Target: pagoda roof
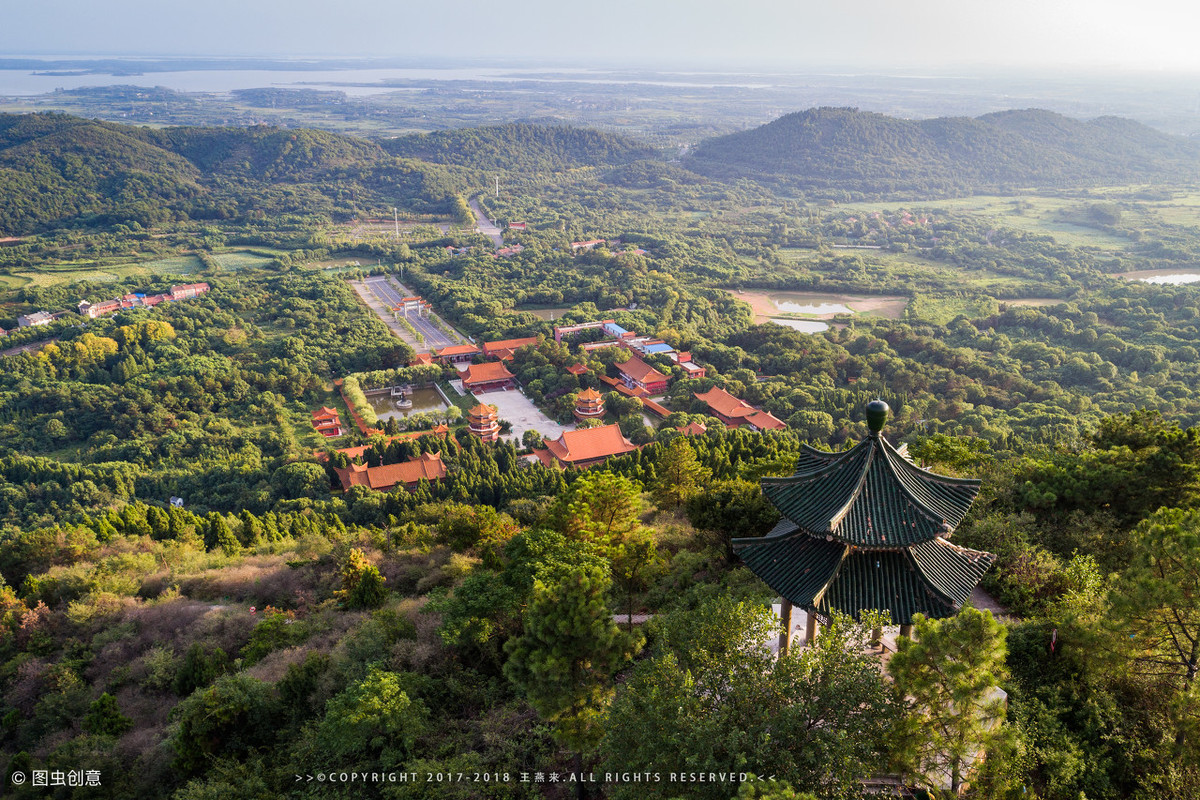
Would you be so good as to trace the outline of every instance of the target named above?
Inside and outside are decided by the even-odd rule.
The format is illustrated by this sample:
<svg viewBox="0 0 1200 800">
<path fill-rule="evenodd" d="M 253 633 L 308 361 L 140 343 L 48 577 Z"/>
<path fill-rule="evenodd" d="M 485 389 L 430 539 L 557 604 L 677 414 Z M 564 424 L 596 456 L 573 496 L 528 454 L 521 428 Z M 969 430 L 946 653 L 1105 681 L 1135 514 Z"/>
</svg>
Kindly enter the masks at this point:
<svg viewBox="0 0 1200 800">
<path fill-rule="evenodd" d="M 482 418 L 497 415 L 497 410 L 491 407 L 491 406 L 480 403 L 468 411 L 469 416 Z"/>
<path fill-rule="evenodd" d="M 950 535 L 965 516 L 980 488 L 980 480 L 942 476 L 920 469 L 879 435 L 873 435 L 852 449 L 837 453 L 823 452 L 807 446 L 802 450 L 794 476 L 763 479 L 763 494 L 798 528 L 814 536 L 829 537 L 855 547 L 896 549 Z"/>
<path fill-rule="evenodd" d="M 422 479 L 437 480 L 446 477 L 447 471 L 439 453 L 425 453 L 412 460 L 396 464 L 373 467 L 364 465 L 352 464 L 347 468 L 335 470 L 344 489 L 349 489 L 353 486 L 367 486 L 373 489 L 385 491 L 398 484 L 413 484 Z"/>
<path fill-rule="evenodd" d="M 938 537 L 906 549 L 884 550 L 862 550 L 832 538 L 810 536 L 785 519 L 765 537 L 733 540 L 735 551 L 754 573 L 792 604 L 827 616 L 834 608 L 857 618 L 863 610 L 889 610 L 893 624 L 910 624 L 916 612 L 931 618 L 944 618 L 956 614 L 995 559 L 994 554 L 957 547 Z"/>
<path fill-rule="evenodd" d="M 633 380 L 642 383 L 654 383 L 668 380 L 667 376 L 657 370 L 636 356 L 632 356 L 629 360 L 616 365 L 618 370 L 628 376 Z"/>
<path fill-rule="evenodd" d="M 602 399 L 602 395 L 594 389 L 588 388 L 578 393 L 577 400 L 585 400 L 596 401 Z"/>
<path fill-rule="evenodd" d="M 554 458 L 563 463 L 585 462 L 635 451 L 639 448 L 626 439 L 616 423 L 604 426 L 564 431 L 556 440 L 545 440 L 546 449 Z"/>
<path fill-rule="evenodd" d="M 482 364 L 473 364 L 468 366 L 462 379 L 465 386 L 469 387 L 474 384 L 512 380 L 515 376 L 510 372 L 502 362 L 486 362 Z"/>
</svg>

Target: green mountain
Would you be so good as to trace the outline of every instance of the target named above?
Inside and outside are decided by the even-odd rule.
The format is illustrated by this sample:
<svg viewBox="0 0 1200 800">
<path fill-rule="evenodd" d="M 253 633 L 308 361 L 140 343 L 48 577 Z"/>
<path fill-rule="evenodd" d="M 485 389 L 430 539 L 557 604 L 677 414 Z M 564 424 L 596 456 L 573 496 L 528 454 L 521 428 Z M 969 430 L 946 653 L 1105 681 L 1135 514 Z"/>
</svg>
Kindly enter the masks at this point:
<svg viewBox="0 0 1200 800">
<path fill-rule="evenodd" d="M 702 142 L 684 162 L 689 169 L 718 179 L 750 178 L 795 189 L 818 191 L 834 189 L 873 194 L 927 195 L 1023 187 L 1056 187 L 1163 180 L 1189 180 L 1200 176 L 1200 144 L 1123 119 L 1103 117 L 1084 122 L 1043 110 L 1012 110 L 973 118 L 941 118 L 916 121 L 842 108 L 819 108 L 787 115 L 764 126 Z"/>
<path fill-rule="evenodd" d="M 609 166 L 657 156 L 654 150 L 626 137 L 589 129 L 516 123 L 497 126 L 461 129 L 405 136 L 383 141 L 382 146 L 392 154 L 436 163 L 488 170 L 521 171 L 548 171 L 590 166 Z"/>
<path fill-rule="evenodd" d="M 480 180 L 463 170 L 398 158 L 371 142 L 317 130 L 267 128 L 171 128 L 156 130 L 81 119 L 61 114 L 0 115 L 0 235 L 22 234 L 69 225 L 153 224 L 174 219 L 234 219 L 261 215 L 298 214 L 350 218 L 364 211 L 394 205 L 422 213 L 447 212 L 455 194 Z"/>
</svg>

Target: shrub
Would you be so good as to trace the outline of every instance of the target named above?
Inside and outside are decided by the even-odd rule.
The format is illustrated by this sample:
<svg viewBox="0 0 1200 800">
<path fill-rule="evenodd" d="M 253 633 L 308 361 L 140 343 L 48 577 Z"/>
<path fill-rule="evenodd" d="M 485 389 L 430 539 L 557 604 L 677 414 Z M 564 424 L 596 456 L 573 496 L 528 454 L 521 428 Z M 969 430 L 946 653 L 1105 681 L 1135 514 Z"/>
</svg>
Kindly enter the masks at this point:
<svg viewBox="0 0 1200 800">
<path fill-rule="evenodd" d="M 115 698 L 105 692 L 97 700 L 93 702 L 82 722 L 82 727 L 85 732 L 99 735 L 118 736 L 129 730 L 133 725 L 133 721 L 122 714 Z"/>
</svg>

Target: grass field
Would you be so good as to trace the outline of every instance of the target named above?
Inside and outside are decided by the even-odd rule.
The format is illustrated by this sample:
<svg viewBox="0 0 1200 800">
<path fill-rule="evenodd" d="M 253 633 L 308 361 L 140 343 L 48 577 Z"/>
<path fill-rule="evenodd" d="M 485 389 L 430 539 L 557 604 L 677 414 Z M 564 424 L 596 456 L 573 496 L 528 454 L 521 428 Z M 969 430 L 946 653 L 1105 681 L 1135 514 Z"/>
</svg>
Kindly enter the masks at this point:
<svg viewBox="0 0 1200 800">
<path fill-rule="evenodd" d="M 1081 205 L 1089 201 L 1078 198 L 1049 197 L 1028 194 L 1015 196 L 982 195 L 918 203 L 907 202 L 852 203 L 840 205 L 841 209 L 858 211 L 865 214 L 875 211 L 896 211 L 901 209 L 939 211 L 977 215 L 993 220 L 998 227 L 1008 227 L 1032 233 L 1049 235 L 1062 244 L 1080 247 L 1094 247 L 1112 250 L 1124 249 L 1132 243 L 1126 238 L 1064 220 L 1063 216 L 1078 210 Z M 1200 206 L 1195 211 L 1200 215 Z"/>
<path fill-rule="evenodd" d="M 270 256 L 256 254 L 242 250 L 223 253 L 215 253 L 211 256 L 222 268 L 234 271 L 241 269 L 258 267 L 272 260 Z"/>
</svg>

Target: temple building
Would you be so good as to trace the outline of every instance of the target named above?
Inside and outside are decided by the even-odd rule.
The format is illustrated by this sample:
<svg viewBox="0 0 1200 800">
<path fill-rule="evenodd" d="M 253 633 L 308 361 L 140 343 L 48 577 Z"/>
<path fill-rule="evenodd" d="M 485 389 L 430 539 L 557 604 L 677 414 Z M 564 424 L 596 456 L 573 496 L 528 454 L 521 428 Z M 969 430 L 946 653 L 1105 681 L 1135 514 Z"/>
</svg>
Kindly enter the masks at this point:
<svg viewBox="0 0 1200 800">
<path fill-rule="evenodd" d="M 502 361 L 469 365 L 462 374 L 463 386 L 469 391 L 477 393 L 502 390 L 506 390 L 513 387 L 516 378 L 506 367 Z"/>
<path fill-rule="evenodd" d="M 746 403 L 742 400 L 717 387 L 714 387 L 706 393 L 693 393 L 696 398 L 707 405 L 712 415 L 718 418 L 730 428 L 746 426 L 755 431 L 768 430 L 781 430 L 786 428 L 786 423 L 770 414 Z"/>
<path fill-rule="evenodd" d="M 919 612 L 929 618 L 945 618 L 957 614 L 995 558 L 993 554 L 952 545 L 949 540 L 979 492 L 980 480 L 942 476 L 919 468 L 880 434 L 890 408 L 880 399 L 867 405 L 868 439 L 849 450 L 835 453 L 804 447 L 792 477 L 762 479 L 763 492 L 784 517 L 765 537 L 733 539 L 734 550 L 748 567 L 782 597 L 785 634 L 781 638 L 781 650 L 785 649 L 791 629 L 791 609 L 794 605 L 808 612 L 807 641 L 815 638 L 817 622 L 826 622 L 835 609 L 857 619 L 864 610 L 887 610 L 904 635 L 911 635 L 912 617 Z"/>
<path fill-rule="evenodd" d="M 390 491 L 393 487 L 403 484 L 409 491 L 414 490 L 421 479 L 432 481 L 446 477 L 447 471 L 439 453 L 424 453 L 416 458 L 402 463 L 372 467 L 361 464 L 351 464 L 345 469 L 334 469 L 344 490 L 348 490 L 354 486 L 365 486 L 380 491 Z"/>
<path fill-rule="evenodd" d="M 563 432 L 558 439 L 544 441 L 547 448 L 533 451 L 538 459 L 548 466 L 558 465 L 563 467 L 572 466 L 583 468 L 603 463 L 609 457 L 635 451 L 639 448 L 624 437 L 618 425 L 613 424 L 604 426 Z"/>
<path fill-rule="evenodd" d="M 493 442 L 498 440 L 499 436 L 498 412 L 490 406 L 481 403 L 470 410 L 468 414 L 468 427 L 471 433 L 485 442 Z"/>
<path fill-rule="evenodd" d="M 602 395 L 594 389 L 589 389 L 584 390 L 577 395 L 574 413 L 576 420 L 593 419 L 602 419 L 606 413 Z"/>
<path fill-rule="evenodd" d="M 324 436 L 329 437 L 341 436 L 343 432 L 341 425 L 339 412 L 337 410 L 324 406 L 312 413 L 311 418 L 313 427 Z"/>
<path fill-rule="evenodd" d="M 631 388 L 640 388 L 650 395 L 660 394 L 666 391 L 669 378 L 636 356 L 632 357 L 623 363 L 618 363 L 616 367 L 623 381 Z"/>
</svg>

